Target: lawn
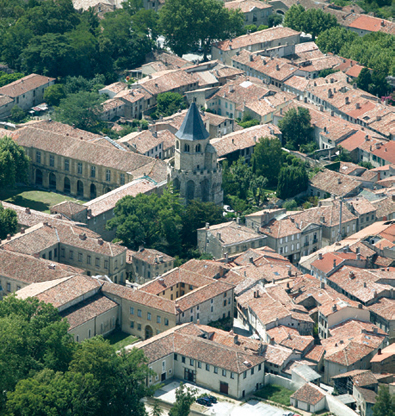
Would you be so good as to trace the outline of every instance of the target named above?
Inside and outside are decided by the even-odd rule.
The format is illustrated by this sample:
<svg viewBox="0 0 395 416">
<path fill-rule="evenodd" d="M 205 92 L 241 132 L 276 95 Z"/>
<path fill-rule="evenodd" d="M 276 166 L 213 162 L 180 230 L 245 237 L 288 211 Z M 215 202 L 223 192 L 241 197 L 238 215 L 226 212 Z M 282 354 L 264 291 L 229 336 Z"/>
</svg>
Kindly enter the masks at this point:
<svg viewBox="0 0 395 416">
<path fill-rule="evenodd" d="M 4 189 L 0 190 L 0 200 L 2 200 L 19 206 L 26 207 L 39 211 L 49 213 L 50 211 L 50 207 L 66 200 L 74 201 L 82 204 L 83 202 L 69 196 L 67 196 L 53 192 L 37 190 L 37 189 L 29 187 L 19 187 L 15 189 Z"/>
<path fill-rule="evenodd" d="M 113 332 L 107 336 L 105 338 L 109 340 L 110 344 L 114 346 L 115 347 L 117 351 L 125 347 L 138 341 L 140 339 L 139 338 L 129 334 L 123 332 L 119 330 Z"/>
<path fill-rule="evenodd" d="M 281 404 L 285 406 L 290 406 L 290 396 L 295 392 L 278 385 L 272 385 L 267 385 L 262 389 L 255 393 L 255 396 Z"/>
</svg>

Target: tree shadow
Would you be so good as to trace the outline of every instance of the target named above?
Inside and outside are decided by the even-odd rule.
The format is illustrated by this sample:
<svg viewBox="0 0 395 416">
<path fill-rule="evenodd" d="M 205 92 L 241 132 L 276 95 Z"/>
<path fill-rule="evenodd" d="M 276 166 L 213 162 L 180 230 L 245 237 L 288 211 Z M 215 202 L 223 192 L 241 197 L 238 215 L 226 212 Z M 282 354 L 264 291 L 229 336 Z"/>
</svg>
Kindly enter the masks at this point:
<svg viewBox="0 0 395 416">
<path fill-rule="evenodd" d="M 41 211 L 49 211 L 50 207 L 50 205 L 46 203 L 40 201 L 36 201 L 31 199 L 25 198 L 19 195 L 10 198 L 9 196 L 8 200 L 9 202 L 19 206 L 26 207 L 27 207 L 34 210 Z"/>
</svg>

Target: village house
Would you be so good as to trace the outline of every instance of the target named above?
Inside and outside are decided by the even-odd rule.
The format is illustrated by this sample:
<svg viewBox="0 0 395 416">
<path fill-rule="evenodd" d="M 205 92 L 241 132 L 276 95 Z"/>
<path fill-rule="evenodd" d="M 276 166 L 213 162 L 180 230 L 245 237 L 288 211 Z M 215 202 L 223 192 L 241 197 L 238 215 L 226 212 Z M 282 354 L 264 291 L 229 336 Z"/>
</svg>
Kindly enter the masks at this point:
<svg viewBox="0 0 395 416">
<path fill-rule="evenodd" d="M 371 359 L 372 371 L 375 373 L 381 374 L 386 373 L 395 373 L 395 345 L 392 344 L 382 349 L 379 349 L 376 355 Z"/>
<path fill-rule="evenodd" d="M 43 103 L 44 99 L 44 90 L 55 83 L 55 78 L 51 78 L 35 74 L 31 74 L 0 88 L 0 120 L 5 119 L 11 114 L 11 109 L 17 104 L 22 110 L 27 111 L 39 104 Z"/>
<path fill-rule="evenodd" d="M 197 230 L 198 248 L 201 253 L 210 253 L 217 259 L 243 252 L 251 248 L 258 248 L 266 245 L 266 236 L 255 232 L 249 228 L 239 224 L 236 222 L 233 221 L 211 226 L 207 223 L 205 227 Z"/>
<path fill-rule="evenodd" d="M 236 68 L 243 70 L 247 76 L 252 76 L 261 80 L 268 85 L 272 84 L 277 87 L 282 88 L 285 81 L 294 75 L 297 71 L 297 66 L 289 63 L 286 59 L 280 58 L 267 57 L 263 55 L 252 53 L 247 50 L 242 50 L 232 57 L 232 65 Z"/>
<path fill-rule="evenodd" d="M 268 18 L 272 13 L 273 8 L 269 4 L 254 0 L 238 0 L 234 1 L 224 2 L 224 7 L 229 10 L 240 10 L 244 15 L 245 21 L 245 25 L 254 25 L 258 27 L 262 25 L 268 26 Z"/>
<path fill-rule="evenodd" d="M 374 32 L 381 32 L 390 34 L 395 35 L 395 25 L 393 22 L 372 16 L 366 15 L 359 15 L 347 25 L 348 29 L 356 33 L 360 36 L 364 36 L 366 34 Z"/>
<path fill-rule="evenodd" d="M 52 225 L 46 222 L 28 228 L 27 230 L 21 229 L 21 232 L 3 241 L 0 246 L 4 250 L 26 254 L 40 258 L 46 259 L 65 264 L 82 269 L 89 275 L 107 275 L 113 282 L 121 284 L 125 284 L 126 254 L 126 247 L 106 242 L 97 234 L 85 228 L 74 227 L 70 225 Z"/>
<path fill-rule="evenodd" d="M 219 60 L 227 65 L 231 65 L 231 59 L 235 54 L 243 49 L 246 49 L 253 52 L 273 48 L 282 45 L 287 45 L 291 51 L 291 46 L 300 43 L 300 33 L 289 28 L 283 27 L 274 27 L 268 29 L 240 36 L 236 38 L 219 42 L 212 46 L 212 59 Z"/>
<path fill-rule="evenodd" d="M 216 150 L 219 158 L 226 158 L 229 162 L 236 161 L 240 157 L 244 157 L 246 162 L 250 162 L 256 144 L 259 143 L 260 138 L 270 138 L 272 139 L 281 137 L 281 132 L 278 127 L 271 124 L 266 124 L 262 125 L 258 125 L 228 134 L 219 138 L 213 139 L 210 142 Z"/>
<path fill-rule="evenodd" d="M 76 342 L 80 342 L 86 339 L 99 335 L 104 336 L 109 334 L 116 328 L 119 305 L 103 295 L 100 291 L 104 281 L 81 275 L 72 276 L 52 281 L 48 281 L 41 283 L 34 283 L 20 290 L 16 294 L 18 298 L 23 299 L 34 297 L 40 301 L 52 304 L 59 312 L 62 317 L 68 321 L 69 325 L 69 334 L 73 335 Z"/>
<path fill-rule="evenodd" d="M 157 250 L 140 247 L 139 250 L 131 255 L 132 267 L 132 277 L 135 282 L 142 284 L 166 273 L 174 268 L 174 258 L 164 253 Z"/>
<path fill-rule="evenodd" d="M 318 172 L 313 178 L 309 180 L 308 193 L 311 196 L 317 196 L 320 198 L 326 198 L 330 196 L 347 197 L 356 196 L 362 189 L 361 182 L 349 176 L 333 171 L 326 169 L 325 170 Z"/>
<path fill-rule="evenodd" d="M 372 322 L 381 329 L 388 334 L 390 343 L 393 343 L 395 340 L 395 299 L 383 297 L 379 299 L 374 303 L 368 306 L 368 308 L 370 311 L 371 322 Z"/>
<path fill-rule="evenodd" d="M 102 290 L 105 295 L 121 305 L 120 314 L 118 318 L 122 331 L 146 339 L 151 337 L 177 325 L 188 322 L 200 322 L 204 324 L 233 315 L 233 285 L 209 278 L 201 277 L 196 273 L 180 269 L 175 269 L 142 286 L 138 290 L 111 283 L 105 283 Z"/>
<path fill-rule="evenodd" d="M 245 337 L 236 335 L 208 326 L 190 323 L 173 328 L 137 345 L 137 348 L 142 349 L 148 360 L 148 366 L 156 374 L 148 378 L 149 385 L 163 382 L 174 377 L 185 381 L 194 383 L 204 388 L 238 399 L 242 399 L 252 392 L 261 388 L 264 384 L 265 360 L 263 353 L 266 345 L 261 346 L 259 342 Z"/>
<path fill-rule="evenodd" d="M 53 261 L 35 257 L 25 254 L 0 249 L 0 299 L 7 295 L 15 292 L 34 283 L 39 283 L 53 281 L 84 273 L 82 269 L 59 263 Z"/>
<path fill-rule="evenodd" d="M 317 386 L 311 383 L 306 383 L 294 393 L 291 395 L 290 400 L 291 406 L 293 406 L 304 411 L 317 413 L 326 409 L 326 401 L 325 392 Z"/>
</svg>

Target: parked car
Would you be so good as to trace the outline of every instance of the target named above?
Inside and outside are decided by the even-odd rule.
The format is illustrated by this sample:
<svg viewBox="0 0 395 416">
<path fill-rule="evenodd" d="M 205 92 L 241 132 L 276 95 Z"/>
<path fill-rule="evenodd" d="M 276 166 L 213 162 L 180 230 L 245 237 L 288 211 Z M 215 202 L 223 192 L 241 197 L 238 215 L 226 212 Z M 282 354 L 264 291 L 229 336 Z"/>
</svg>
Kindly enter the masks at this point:
<svg viewBox="0 0 395 416">
<path fill-rule="evenodd" d="M 209 399 L 212 404 L 213 404 L 217 403 L 217 398 L 211 395 L 207 396 L 208 400 Z"/>
<path fill-rule="evenodd" d="M 212 404 L 210 400 L 206 397 L 201 397 L 196 399 L 196 402 L 202 405 L 204 405 L 208 407 L 212 406 Z"/>
</svg>

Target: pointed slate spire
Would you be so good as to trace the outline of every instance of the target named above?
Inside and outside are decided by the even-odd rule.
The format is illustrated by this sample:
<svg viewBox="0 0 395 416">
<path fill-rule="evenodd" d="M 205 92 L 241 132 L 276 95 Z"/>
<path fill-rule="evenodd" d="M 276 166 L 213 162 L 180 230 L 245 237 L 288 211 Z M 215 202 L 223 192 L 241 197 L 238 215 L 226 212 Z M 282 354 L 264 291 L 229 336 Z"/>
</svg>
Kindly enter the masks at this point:
<svg viewBox="0 0 395 416">
<path fill-rule="evenodd" d="M 192 103 L 187 113 L 179 130 L 175 135 L 182 140 L 188 140 L 192 141 L 199 140 L 204 140 L 208 138 L 209 134 L 206 129 L 203 122 L 198 109 L 194 101 Z"/>
</svg>

